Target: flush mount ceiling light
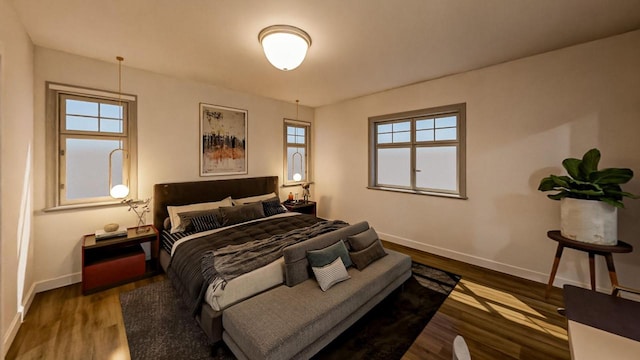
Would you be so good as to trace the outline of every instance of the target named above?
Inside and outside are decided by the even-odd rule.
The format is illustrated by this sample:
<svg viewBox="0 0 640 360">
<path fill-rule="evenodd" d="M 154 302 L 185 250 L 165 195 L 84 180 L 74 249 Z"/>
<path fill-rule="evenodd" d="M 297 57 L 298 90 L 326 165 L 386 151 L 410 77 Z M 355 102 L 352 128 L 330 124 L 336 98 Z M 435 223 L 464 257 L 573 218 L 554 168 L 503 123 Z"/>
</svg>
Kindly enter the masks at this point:
<svg viewBox="0 0 640 360">
<path fill-rule="evenodd" d="M 305 31 L 296 27 L 287 25 L 275 25 L 262 29 L 258 36 L 261 45 L 267 58 L 272 65 L 277 68 L 284 71 L 289 71 L 295 69 L 302 63 L 311 44 L 311 38 Z"/>
</svg>

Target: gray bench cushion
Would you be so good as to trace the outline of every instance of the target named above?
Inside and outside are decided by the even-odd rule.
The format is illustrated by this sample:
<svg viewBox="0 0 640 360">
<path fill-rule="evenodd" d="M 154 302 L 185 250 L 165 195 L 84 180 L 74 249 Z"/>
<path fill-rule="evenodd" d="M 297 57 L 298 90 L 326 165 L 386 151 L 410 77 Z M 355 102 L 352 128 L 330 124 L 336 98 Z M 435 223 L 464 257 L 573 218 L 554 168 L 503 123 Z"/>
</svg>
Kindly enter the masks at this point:
<svg viewBox="0 0 640 360">
<path fill-rule="evenodd" d="M 308 241 L 301 242 L 287 247 L 283 250 L 285 275 L 285 284 L 288 286 L 294 286 L 310 278 L 309 273 L 309 264 L 306 255 L 307 251 L 322 249 L 335 243 L 342 239 L 346 241 L 347 237 L 365 231 L 370 228 L 367 222 L 360 222 L 316 237 Z"/>
<path fill-rule="evenodd" d="M 323 293 L 314 279 L 309 279 L 294 287 L 281 286 L 244 301 L 225 310 L 223 314 L 223 326 L 227 336 L 231 338 L 248 359 L 288 359 L 293 358 L 337 326 L 383 290 L 389 292 L 388 285 L 401 278 L 406 278 L 411 271 L 411 259 L 406 255 L 389 250 L 385 250 L 390 254 L 373 263 L 363 271 L 349 269 L 350 279 L 336 285 Z"/>
</svg>

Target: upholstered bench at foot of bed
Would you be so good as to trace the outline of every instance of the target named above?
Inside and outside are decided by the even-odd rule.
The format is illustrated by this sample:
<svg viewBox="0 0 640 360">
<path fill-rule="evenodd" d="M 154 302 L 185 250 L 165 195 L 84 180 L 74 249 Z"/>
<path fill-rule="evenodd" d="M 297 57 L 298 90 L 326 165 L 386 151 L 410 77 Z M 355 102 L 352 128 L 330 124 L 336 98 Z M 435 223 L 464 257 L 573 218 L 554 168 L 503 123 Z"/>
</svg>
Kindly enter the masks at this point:
<svg viewBox="0 0 640 360">
<path fill-rule="evenodd" d="M 293 287 L 281 286 L 259 295 L 226 309 L 223 314 L 223 340 L 239 359 L 277 359 L 308 358 L 324 347 L 410 277 L 411 273 L 411 260 L 409 256 L 386 249 L 388 255 L 374 262 L 362 271 L 352 268 L 348 269 L 351 279 L 335 285 L 326 292 L 322 292 L 315 279 L 309 279 Z"/>
</svg>

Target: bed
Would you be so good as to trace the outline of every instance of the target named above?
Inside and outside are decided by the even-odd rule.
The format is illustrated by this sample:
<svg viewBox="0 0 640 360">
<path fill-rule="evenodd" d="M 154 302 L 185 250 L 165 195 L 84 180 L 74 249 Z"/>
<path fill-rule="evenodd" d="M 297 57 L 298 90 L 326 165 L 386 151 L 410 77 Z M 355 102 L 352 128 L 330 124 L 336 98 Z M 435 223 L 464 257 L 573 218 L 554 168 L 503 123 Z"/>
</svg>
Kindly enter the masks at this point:
<svg viewBox="0 0 640 360">
<path fill-rule="evenodd" d="M 205 228 L 205 231 L 178 231 L 173 233 L 175 222 L 171 225 L 171 229 L 165 228 L 165 219 L 175 216 L 176 209 L 183 209 L 185 205 L 218 202 L 228 205 L 231 199 L 244 199 L 279 192 L 277 176 L 207 181 L 157 184 L 154 187 L 153 223 L 162 235 L 162 245 L 160 253 L 160 263 L 173 285 L 178 291 L 200 325 L 213 344 L 219 342 L 222 337 L 222 313 L 225 308 L 283 283 L 283 263 L 281 258 L 259 257 L 259 261 L 266 262 L 254 270 L 235 276 L 232 280 L 219 282 L 207 280 L 207 271 L 200 271 L 205 268 L 207 254 L 227 245 L 240 245 L 249 243 L 255 240 L 269 239 L 301 229 L 324 227 L 321 231 L 332 231 L 335 227 L 344 226 L 339 222 L 328 224 L 315 216 L 279 211 L 263 218 L 251 219 L 247 222 L 229 223 L 228 213 L 224 213 L 225 226 L 213 229 Z M 231 208 L 223 205 L 222 210 Z M 247 209 L 254 205 L 245 205 Z M 231 211 L 241 207 L 234 207 Z"/>
</svg>

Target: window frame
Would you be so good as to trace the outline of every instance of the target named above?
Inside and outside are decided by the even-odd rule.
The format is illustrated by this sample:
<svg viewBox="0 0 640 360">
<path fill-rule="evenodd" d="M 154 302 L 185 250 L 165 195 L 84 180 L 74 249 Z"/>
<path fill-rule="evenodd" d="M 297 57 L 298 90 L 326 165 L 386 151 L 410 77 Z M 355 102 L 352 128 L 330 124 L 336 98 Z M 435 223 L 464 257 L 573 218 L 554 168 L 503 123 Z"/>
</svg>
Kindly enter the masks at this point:
<svg viewBox="0 0 640 360">
<path fill-rule="evenodd" d="M 369 189 L 380 190 L 455 198 L 467 199 L 466 190 L 466 103 L 448 105 L 398 113 L 369 117 Z M 435 148 L 447 146 L 456 146 L 456 160 L 457 190 L 452 191 L 444 189 L 423 188 L 416 185 L 416 158 L 417 148 Z M 409 186 L 382 184 L 378 183 L 378 149 L 392 149 L 394 148 L 408 148 L 410 152 Z M 443 118 L 456 114 L 456 140 L 432 140 L 416 141 L 416 122 L 421 120 Z M 378 143 L 378 125 L 385 124 L 410 122 L 410 141 L 383 143 Z M 434 135 L 437 128 L 434 120 L 433 130 Z"/>
<path fill-rule="evenodd" d="M 77 200 L 66 200 L 66 186 L 61 189 L 61 183 L 66 185 L 65 172 L 66 164 L 63 160 L 63 155 L 61 151 L 66 147 L 61 142 L 69 138 L 76 139 L 88 139 L 119 140 L 123 142 L 123 147 L 128 153 L 128 165 L 123 161 L 123 175 L 127 174 L 130 191 L 128 198 L 136 199 L 138 194 L 137 173 L 137 96 L 108 91 L 50 82 L 46 82 L 45 119 L 45 159 L 46 167 L 45 172 L 46 192 L 45 211 L 51 211 L 87 207 L 104 206 L 120 204 L 120 200 L 111 198 L 109 195 L 102 197 L 85 198 Z M 65 106 L 61 105 L 65 98 L 83 101 L 90 101 L 108 104 L 116 104 L 122 101 L 123 109 L 123 133 L 74 130 L 62 130 L 66 120 L 61 119 Z"/>
<path fill-rule="evenodd" d="M 283 122 L 283 142 L 284 146 L 283 151 L 283 186 L 297 186 L 311 181 L 311 165 L 310 167 L 311 156 L 310 152 L 311 148 L 311 122 L 289 119 L 285 118 Z M 301 181 L 288 180 L 288 173 L 289 165 L 288 150 L 289 146 L 301 147 L 305 147 L 305 154 L 304 158 L 305 164 L 305 170 Z M 289 126 L 305 128 L 305 142 L 304 146 L 298 146 L 301 144 L 295 143 L 288 143 L 288 136 L 287 127 Z"/>
</svg>

